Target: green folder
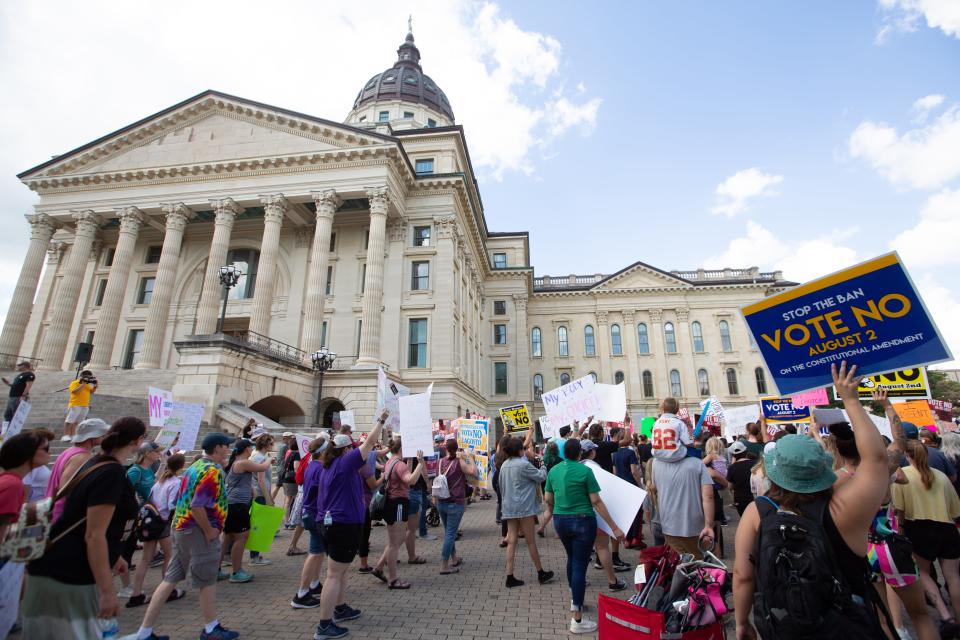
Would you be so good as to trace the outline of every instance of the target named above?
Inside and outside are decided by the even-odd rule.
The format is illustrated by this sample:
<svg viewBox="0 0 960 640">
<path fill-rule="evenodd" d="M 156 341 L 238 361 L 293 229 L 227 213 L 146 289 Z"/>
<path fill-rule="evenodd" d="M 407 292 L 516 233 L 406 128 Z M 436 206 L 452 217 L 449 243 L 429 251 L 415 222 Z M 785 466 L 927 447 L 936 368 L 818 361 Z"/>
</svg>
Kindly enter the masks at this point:
<svg viewBox="0 0 960 640">
<path fill-rule="evenodd" d="M 250 516 L 251 526 L 245 547 L 249 550 L 264 553 L 268 552 L 283 520 L 285 512 L 283 508 L 264 505 L 254 502 L 251 506 Z"/>
</svg>

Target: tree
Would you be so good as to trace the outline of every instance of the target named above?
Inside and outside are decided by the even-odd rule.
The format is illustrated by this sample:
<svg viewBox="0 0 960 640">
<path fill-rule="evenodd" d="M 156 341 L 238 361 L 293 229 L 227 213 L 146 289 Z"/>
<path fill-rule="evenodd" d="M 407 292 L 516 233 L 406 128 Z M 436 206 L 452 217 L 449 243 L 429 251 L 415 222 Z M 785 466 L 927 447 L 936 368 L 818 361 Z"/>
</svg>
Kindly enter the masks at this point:
<svg viewBox="0 0 960 640">
<path fill-rule="evenodd" d="M 960 417 L 960 384 L 954 380 L 950 379 L 946 373 L 934 370 L 928 370 L 927 374 L 931 392 L 931 398 L 953 403 L 953 413 L 954 417 Z"/>
</svg>

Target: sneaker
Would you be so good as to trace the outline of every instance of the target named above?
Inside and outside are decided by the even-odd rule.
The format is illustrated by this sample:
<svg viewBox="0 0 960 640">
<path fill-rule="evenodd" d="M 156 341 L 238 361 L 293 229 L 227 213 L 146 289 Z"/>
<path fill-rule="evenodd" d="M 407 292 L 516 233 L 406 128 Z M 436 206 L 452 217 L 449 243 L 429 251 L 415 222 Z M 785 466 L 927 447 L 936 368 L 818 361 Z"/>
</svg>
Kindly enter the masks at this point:
<svg viewBox="0 0 960 640">
<path fill-rule="evenodd" d="M 205 630 L 201 632 L 200 640 L 234 640 L 240 636 L 239 632 L 229 630 L 222 626 L 219 622 L 212 632 L 208 633 Z"/>
<path fill-rule="evenodd" d="M 624 572 L 633 570 L 633 567 L 631 565 L 624 563 L 613 563 L 614 571 L 617 572 Z"/>
<path fill-rule="evenodd" d="M 259 557 L 252 558 L 249 562 L 250 565 L 259 566 L 264 566 L 271 565 L 272 561 L 263 557 L 264 556 L 257 556 Z"/>
<path fill-rule="evenodd" d="M 248 582 L 252 580 L 254 576 L 246 571 L 242 569 L 241 571 L 230 574 L 229 581 L 231 583 L 244 583 Z"/>
<path fill-rule="evenodd" d="M 308 593 L 310 595 L 319 598 L 320 594 L 322 593 L 323 585 L 321 582 L 316 588 L 311 588 Z"/>
<path fill-rule="evenodd" d="M 593 633 L 597 631 L 597 623 L 586 619 L 583 619 L 579 622 L 574 619 L 571 619 L 569 627 L 570 634 L 582 634 Z"/>
<path fill-rule="evenodd" d="M 124 587 L 118 592 L 117 597 L 123 599 L 128 599 L 133 596 L 133 590 L 131 586 L 126 586 L 128 587 Z"/>
<path fill-rule="evenodd" d="M 552 580 L 555 575 L 553 571 L 546 571 L 542 570 L 538 572 L 538 581 L 540 585 L 546 584 Z"/>
<path fill-rule="evenodd" d="M 227 580 L 230 578 L 231 574 L 230 572 L 222 570 L 219 570 L 217 579 L 218 581 Z"/>
<path fill-rule="evenodd" d="M 318 624 L 314 636 L 314 640 L 323 640 L 333 638 L 343 638 L 349 635 L 349 630 L 334 623 L 332 622 L 325 627 Z"/>
<path fill-rule="evenodd" d="M 603 565 L 598 561 L 595 561 L 594 564 L 594 568 L 598 570 L 602 570 L 603 569 Z"/>
<path fill-rule="evenodd" d="M 357 619 L 361 616 L 361 612 L 359 609 L 355 609 L 345 603 L 334 608 L 333 621 L 335 623 Z"/>
<path fill-rule="evenodd" d="M 132 608 L 140 606 L 146 604 L 147 600 L 146 594 L 141 593 L 141 595 L 131 596 L 125 606 L 127 608 Z"/>
<path fill-rule="evenodd" d="M 526 583 L 523 581 L 516 578 L 511 574 L 506 577 L 505 584 L 506 588 L 510 588 L 522 586 Z"/>
<path fill-rule="evenodd" d="M 294 609 L 310 609 L 318 607 L 321 603 L 318 599 L 308 592 L 305 596 L 301 597 L 296 595 L 289 604 Z"/>
<path fill-rule="evenodd" d="M 145 640 L 170 640 L 170 636 L 162 635 L 158 635 L 152 632 Z M 137 640 L 137 632 L 129 635 L 121 637 L 120 640 Z"/>
<path fill-rule="evenodd" d="M 165 562 L 165 558 L 162 552 L 157 552 L 154 557 L 150 562 L 149 567 L 154 568 L 160 566 Z"/>
<path fill-rule="evenodd" d="M 626 583 L 621 580 L 617 580 L 616 582 L 608 585 L 609 591 L 620 591 L 626 589 Z"/>
<path fill-rule="evenodd" d="M 439 539 L 438 536 L 428 533 L 424 535 L 418 535 L 418 539 L 424 540 L 435 541 Z"/>
</svg>

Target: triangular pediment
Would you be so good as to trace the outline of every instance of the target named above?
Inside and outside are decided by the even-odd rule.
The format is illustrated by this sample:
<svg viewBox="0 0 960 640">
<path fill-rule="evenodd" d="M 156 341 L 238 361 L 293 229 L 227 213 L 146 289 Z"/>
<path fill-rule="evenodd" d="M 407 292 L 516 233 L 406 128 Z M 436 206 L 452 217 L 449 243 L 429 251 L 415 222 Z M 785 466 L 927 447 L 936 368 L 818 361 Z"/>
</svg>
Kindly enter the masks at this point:
<svg viewBox="0 0 960 640">
<path fill-rule="evenodd" d="M 676 287 L 693 287 L 689 281 L 641 262 L 637 262 L 624 269 L 605 278 L 593 286 L 593 290 L 613 291 L 612 290 Z"/>
<path fill-rule="evenodd" d="M 131 125 L 20 174 L 21 179 L 132 171 L 233 162 L 341 151 L 396 143 L 392 138 L 325 120 L 209 91 Z"/>
</svg>

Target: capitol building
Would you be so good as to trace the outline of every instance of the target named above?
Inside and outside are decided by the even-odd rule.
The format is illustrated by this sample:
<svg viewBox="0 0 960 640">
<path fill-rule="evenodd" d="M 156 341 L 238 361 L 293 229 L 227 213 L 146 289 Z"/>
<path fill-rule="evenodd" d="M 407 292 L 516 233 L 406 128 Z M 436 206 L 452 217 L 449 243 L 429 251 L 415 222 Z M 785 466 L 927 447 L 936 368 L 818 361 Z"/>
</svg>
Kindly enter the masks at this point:
<svg viewBox="0 0 960 640">
<path fill-rule="evenodd" d="M 176 400 L 204 403 L 210 424 L 231 425 L 231 407 L 251 409 L 285 426 L 329 422 L 334 411 L 353 410 L 362 429 L 374 418 L 378 368 L 416 393 L 433 383 L 433 417 L 452 418 L 470 412 L 495 416 L 498 407 L 525 402 L 542 416 L 541 392 L 590 373 L 603 383 L 624 383 L 631 413 L 652 415 L 659 399 L 672 394 L 691 406 L 710 394 L 735 407 L 774 391 L 738 308 L 795 284 L 756 268 L 666 270 L 638 261 L 613 274 L 539 275 L 530 260 L 529 232 L 489 230 L 464 128 L 456 123 L 453 106 L 437 82 L 425 74 L 413 35 L 408 33 L 393 65 L 365 81 L 344 121 L 329 120 L 209 90 L 21 173 L 18 178 L 40 198 L 26 218 L 30 228 L 28 249 L 0 338 L 2 356 L 34 359 L 40 371 L 72 371 L 79 343 L 92 343 L 91 370 L 154 370 L 158 380 L 171 380 Z M 338 354 L 320 389 L 310 356 L 323 346 Z M 221 267 L 233 264 L 242 275 L 232 288 L 221 285 Z M 511 217 L 522 225 L 522 211 Z"/>
</svg>

